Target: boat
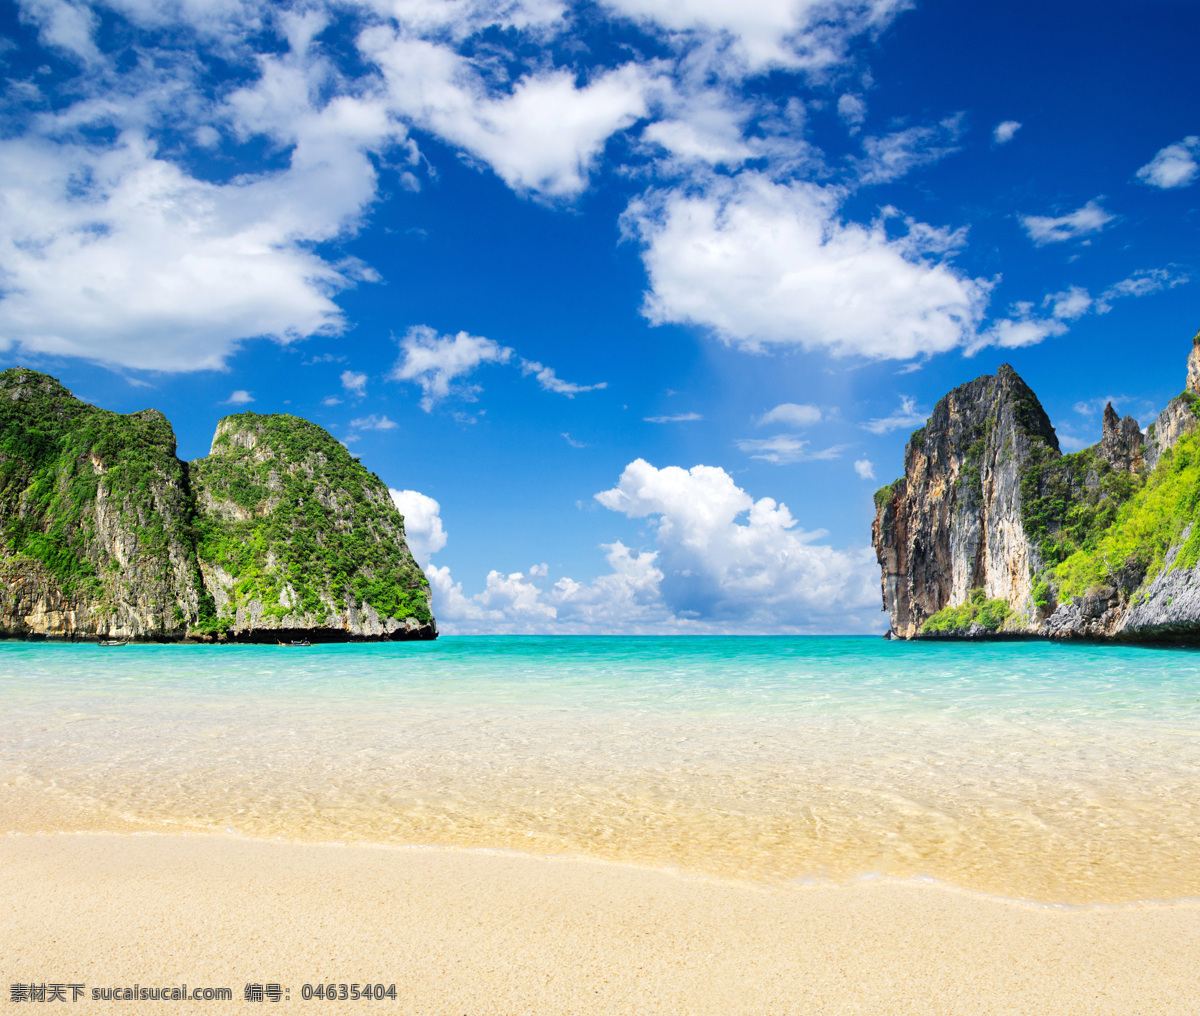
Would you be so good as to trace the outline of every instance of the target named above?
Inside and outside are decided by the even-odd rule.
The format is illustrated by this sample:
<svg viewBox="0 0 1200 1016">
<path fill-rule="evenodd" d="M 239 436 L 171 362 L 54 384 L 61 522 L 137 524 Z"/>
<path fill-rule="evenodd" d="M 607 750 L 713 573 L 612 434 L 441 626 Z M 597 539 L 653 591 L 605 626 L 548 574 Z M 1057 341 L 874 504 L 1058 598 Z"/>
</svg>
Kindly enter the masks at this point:
<svg viewBox="0 0 1200 1016">
<path fill-rule="evenodd" d="M 309 647 L 313 644 L 309 640 L 305 639 L 303 640 L 293 640 L 290 642 L 277 641 L 277 645 L 281 647 Z"/>
<path fill-rule="evenodd" d="M 121 647 L 129 644 L 129 640 L 103 640 L 99 640 L 98 645 L 102 647 Z"/>
</svg>

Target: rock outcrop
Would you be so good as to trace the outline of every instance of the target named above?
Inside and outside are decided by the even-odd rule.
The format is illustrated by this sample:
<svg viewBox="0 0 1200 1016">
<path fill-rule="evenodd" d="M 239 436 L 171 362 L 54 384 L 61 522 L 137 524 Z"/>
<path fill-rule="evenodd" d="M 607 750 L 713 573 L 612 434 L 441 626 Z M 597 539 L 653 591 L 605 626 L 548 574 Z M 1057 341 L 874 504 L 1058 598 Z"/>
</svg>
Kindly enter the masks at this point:
<svg viewBox="0 0 1200 1016">
<path fill-rule="evenodd" d="M 877 494 L 877 512 L 872 537 L 882 572 L 884 606 L 891 616 L 893 631 L 907 638 L 918 634 L 925 621 L 944 607 L 965 603 L 974 589 L 982 589 L 987 599 L 1000 598 L 1025 610 L 1030 606 L 1033 588 L 1031 577 L 1041 569 L 1041 561 L 1021 522 L 1021 481 L 1024 467 L 1035 453 L 1059 455 L 1058 443 L 1051 424 L 1035 395 L 1009 365 L 1003 365 L 995 376 L 985 376 L 955 389 L 937 403 L 927 425 L 914 433 L 905 450 L 905 477 Z"/>
<path fill-rule="evenodd" d="M 175 437 L 169 421 L 154 409 L 122 416 L 81 402 L 51 376 L 17 367 L 0 373 L 0 637 L 24 637 L 260 640 L 289 637 L 332 639 L 437 637 L 426 582 L 404 543 L 403 519 L 391 504 L 386 487 L 322 429 L 293 417 L 234 417 L 221 422 L 210 458 L 187 464 L 177 458 Z M 252 442 L 258 433 L 285 436 L 278 441 Z M 269 463 L 265 487 L 260 484 L 263 463 Z M 252 443 L 248 458 L 235 450 Z"/>
<path fill-rule="evenodd" d="M 316 631 L 359 638 L 410 639 L 437 636 L 429 609 L 427 580 L 406 546 L 402 521 L 384 484 L 352 458 L 347 449 L 320 427 L 298 417 L 244 413 L 220 421 L 209 456 L 191 463 L 191 476 L 203 519 L 197 553 L 206 588 L 213 598 L 217 627 L 233 639 L 259 640 Z"/>
<path fill-rule="evenodd" d="M 1102 440 L 1091 448 L 1064 457 L 1042 406 L 1009 365 L 956 389 L 938 403 L 926 426 L 913 433 L 905 451 L 905 476 L 877 493 L 873 540 L 882 573 L 883 599 L 895 637 L 1020 636 L 1200 640 L 1200 530 L 1193 517 L 1200 499 L 1200 336 L 1188 357 L 1188 388 L 1165 408 L 1144 436 L 1133 417 L 1119 418 L 1110 403 L 1105 409 Z"/>
</svg>

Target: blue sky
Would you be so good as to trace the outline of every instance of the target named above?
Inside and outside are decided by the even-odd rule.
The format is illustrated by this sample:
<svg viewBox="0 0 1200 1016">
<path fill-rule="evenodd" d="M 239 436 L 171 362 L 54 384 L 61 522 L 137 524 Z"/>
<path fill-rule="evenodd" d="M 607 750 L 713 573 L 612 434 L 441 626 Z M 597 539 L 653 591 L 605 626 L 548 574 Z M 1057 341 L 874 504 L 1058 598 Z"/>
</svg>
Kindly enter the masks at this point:
<svg viewBox="0 0 1200 1016">
<path fill-rule="evenodd" d="M 947 389 L 1010 361 L 1040 395 L 1068 451 L 1097 441 L 1105 400 L 1146 423 L 1183 385 L 1185 356 L 1195 329 L 1200 136 L 1194 51 L 1200 7 L 1189 2 L 960 4 L 941 0 L 605 0 L 317 0 L 293 5 L 244 0 L 23 0 L 0 8 L 5 121 L 0 146 L 0 345 L 5 363 L 49 371 L 84 399 L 124 413 L 155 405 L 175 423 L 182 458 L 205 455 L 217 418 L 231 411 L 292 412 L 325 425 L 392 488 L 433 588 L 444 632 L 882 631 L 877 569 L 869 544 L 873 490 L 900 474 L 904 441 Z"/>
</svg>

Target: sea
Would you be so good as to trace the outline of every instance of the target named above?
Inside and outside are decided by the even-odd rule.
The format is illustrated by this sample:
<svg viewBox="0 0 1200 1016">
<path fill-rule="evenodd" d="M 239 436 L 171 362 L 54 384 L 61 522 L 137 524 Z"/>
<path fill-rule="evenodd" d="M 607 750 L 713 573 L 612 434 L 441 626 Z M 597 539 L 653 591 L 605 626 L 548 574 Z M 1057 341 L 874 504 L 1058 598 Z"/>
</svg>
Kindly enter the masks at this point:
<svg viewBox="0 0 1200 1016">
<path fill-rule="evenodd" d="M 45 642 L 0 641 L 0 833 L 109 831 L 515 851 L 543 856 L 576 856 L 767 885 L 923 878 L 1006 898 L 1067 905 L 1200 899 L 1200 652 L 1183 648 L 1031 642 L 891 642 L 869 637 L 494 637 L 445 637 L 425 643 L 270 646 L 132 645 L 116 648 Z"/>
</svg>

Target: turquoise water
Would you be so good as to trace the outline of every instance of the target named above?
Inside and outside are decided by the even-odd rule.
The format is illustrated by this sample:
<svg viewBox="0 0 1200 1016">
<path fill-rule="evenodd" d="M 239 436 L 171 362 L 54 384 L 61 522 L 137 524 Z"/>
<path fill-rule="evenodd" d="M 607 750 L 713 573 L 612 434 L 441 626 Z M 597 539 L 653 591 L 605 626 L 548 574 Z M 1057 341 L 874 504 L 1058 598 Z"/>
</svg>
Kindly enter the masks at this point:
<svg viewBox="0 0 1200 1016">
<path fill-rule="evenodd" d="M 6 830 L 144 829 L 320 840 L 442 844 L 589 855 L 750 879 L 850 878 L 872 874 L 935 877 L 986 891 L 1049 900 L 1118 900 L 1200 896 L 1200 655 L 1189 650 L 1031 643 L 890 643 L 871 638 L 612 638 L 490 637 L 407 644 L 281 647 L 127 646 L 0 642 L 0 817 Z"/>
</svg>

